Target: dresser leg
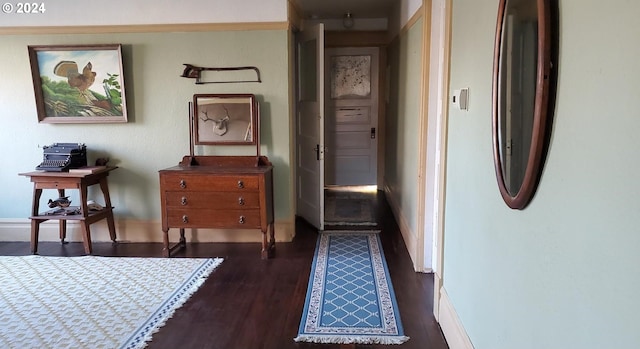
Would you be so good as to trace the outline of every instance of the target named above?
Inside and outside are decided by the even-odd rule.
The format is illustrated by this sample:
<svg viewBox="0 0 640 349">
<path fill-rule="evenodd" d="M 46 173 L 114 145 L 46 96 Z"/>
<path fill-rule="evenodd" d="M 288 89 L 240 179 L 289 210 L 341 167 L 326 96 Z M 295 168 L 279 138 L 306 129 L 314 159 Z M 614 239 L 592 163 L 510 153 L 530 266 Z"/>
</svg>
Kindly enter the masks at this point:
<svg viewBox="0 0 640 349">
<path fill-rule="evenodd" d="M 269 226 L 269 231 L 270 239 L 269 250 L 275 253 L 275 232 L 274 225 L 272 222 Z"/>
<path fill-rule="evenodd" d="M 168 233 L 169 229 L 167 228 L 165 231 L 163 228 L 163 249 L 162 251 L 163 257 L 170 257 L 172 252 L 179 250 L 186 247 L 185 231 L 184 227 L 180 229 L 180 237 L 179 242 L 170 247 L 169 237 Z"/>
<path fill-rule="evenodd" d="M 274 257 L 275 253 L 275 237 L 273 224 L 269 224 L 268 231 L 268 236 L 266 231 L 262 231 L 263 236 L 261 256 L 262 260 L 267 259 Z"/>
<path fill-rule="evenodd" d="M 261 257 L 263 260 L 269 258 L 268 252 L 267 233 L 266 231 L 262 231 L 262 246 Z"/>
<path fill-rule="evenodd" d="M 186 247 L 185 230 L 184 228 L 180 228 L 180 234 L 179 245 L 182 247 Z"/>
<path fill-rule="evenodd" d="M 163 257 L 168 257 L 170 256 L 169 241 L 168 232 L 168 228 L 167 230 L 163 230 L 163 248 L 162 253 Z"/>
</svg>

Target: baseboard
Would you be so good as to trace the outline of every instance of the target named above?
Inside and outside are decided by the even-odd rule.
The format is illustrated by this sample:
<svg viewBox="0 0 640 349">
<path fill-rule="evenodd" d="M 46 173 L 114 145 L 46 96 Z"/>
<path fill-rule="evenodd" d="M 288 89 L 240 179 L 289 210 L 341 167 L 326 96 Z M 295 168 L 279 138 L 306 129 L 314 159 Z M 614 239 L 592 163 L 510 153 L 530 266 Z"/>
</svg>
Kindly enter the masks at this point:
<svg viewBox="0 0 640 349">
<path fill-rule="evenodd" d="M 446 340 L 450 349 L 474 349 L 473 345 L 464 328 L 453 305 L 447 295 L 446 291 L 443 286 L 440 290 L 439 315 L 439 323 Z"/>
<path fill-rule="evenodd" d="M 418 240 L 416 234 L 412 232 L 403 214 L 399 204 L 393 195 L 389 187 L 385 184 L 384 188 L 385 196 L 389 204 L 398 225 L 407 249 L 413 263 L 414 269 L 416 271 L 423 272 L 427 272 L 419 265 L 417 256 L 418 246 Z"/>
<path fill-rule="evenodd" d="M 117 241 L 124 242 L 163 242 L 161 222 L 116 218 L 116 231 Z M 257 229 L 186 229 L 185 235 L 188 242 L 262 242 L 262 234 Z M 30 235 L 31 227 L 29 219 L 0 219 L 0 241 L 30 241 Z M 295 225 L 293 220 L 289 221 L 277 221 L 274 225 L 276 242 L 290 242 L 295 235 Z M 39 241 L 59 241 L 59 226 L 57 221 L 42 222 L 40 228 Z M 91 224 L 91 241 L 96 242 L 105 242 L 110 241 L 106 220 Z M 77 222 L 67 221 L 67 241 L 82 241 L 81 228 Z M 178 241 L 178 229 L 170 229 L 169 236 L 172 241 Z"/>
</svg>

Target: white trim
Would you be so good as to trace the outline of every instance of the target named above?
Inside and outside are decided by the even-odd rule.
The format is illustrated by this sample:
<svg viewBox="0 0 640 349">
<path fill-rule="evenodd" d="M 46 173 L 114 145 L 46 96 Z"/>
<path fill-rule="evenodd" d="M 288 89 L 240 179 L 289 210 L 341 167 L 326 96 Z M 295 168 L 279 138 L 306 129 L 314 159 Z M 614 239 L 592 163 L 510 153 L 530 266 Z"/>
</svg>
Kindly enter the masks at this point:
<svg viewBox="0 0 640 349">
<path fill-rule="evenodd" d="M 440 316 L 439 323 L 445 338 L 450 349 L 475 349 L 469 337 L 460 320 L 456 311 L 447 294 L 447 293 L 443 286 L 440 290 L 439 314 Z"/>
<path fill-rule="evenodd" d="M 115 219 L 117 242 L 163 242 L 162 230 L 160 221 L 137 220 L 127 219 Z M 187 242 L 262 242 L 262 234 L 256 229 L 186 229 L 186 236 Z M 31 224 L 29 219 L 0 219 L 0 241 L 30 241 Z M 289 221 L 278 221 L 274 224 L 276 240 L 278 242 L 290 242 L 295 234 L 295 225 L 293 220 Z M 59 226 L 57 221 L 47 221 L 40 224 L 39 241 L 59 241 Z M 106 220 L 91 224 L 91 242 L 106 242 L 110 241 Z M 67 241 L 74 242 L 82 242 L 81 225 L 74 221 L 67 221 Z M 171 229 L 169 233 L 170 239 L 178 241 L 178 229 Z"/>
<path fill-rule="evenodd" d="M 441 136 L 439 154 L 439 162 L 437 190 L 438 201 L 436 210 L 438 211 L 437 218 L 434 222 L 433 251 L 433 260 L 432 265 L 434 269 L 434 303 L 433 312 L 435 317 L 439 322 L 439 301 L 440 297 L 439 293 L 443 284 L 444 244 L 444 224 L 446 191 L 446 172 L 447 150 L 448 122 L 448 102 L 450 59 L 451 35 L 452 0 L 436 0 L 435 3 L 443 6 L 441 14 L 442 18 L 443 51 L 442 74 L 440 82 L 442 91 L 440 103 L 442 118 L 439 131 Z"/>
<path fill-rule="evenodd" d="M 431 268 L 426 269 L 421 267 L 417 260 L 418 256 L 416 254 L 418 250 L 419 243 L 416 234 L 411 230 L 407 221 L 403 214 L 399 204 L 392 194 L 391 190 L 387 184 L 385 184 L 384 189 L 385 195 L 399 228 L 408 252 L 411 258 L 415 271 L 420 272 L 429 273 L 433 272 Z"/>
<path fill-rule="evenodd" d="M 430 96 L 430 63 L 431 57 L 429 53 L 431 46 L 431 31 L 430 0 L 423 0 L 422 11 L 423 15 L 421 63 L 422 67 L 421 81 L 422 97 L 420 104 L 420 109 L 418 157 L 418 176 L 416 185 L 418 189 L 417 216 L 417 238 L 416 253 L 417 257 L 415 263 L 419 269 L 432 269 L 431 261 L 433 252 L 430 245 L 426 241 L 433 241 L 433 232 L 425 226 L 428 217 L 433 216 L 428 208 L 430 203 L 433 199 L 428 197 L 430 186 L 432 179 L 429 172 L 429 164 L 427 157 L 431 150 L 429 146 L 428 132 L 428 128 L 430 120 L 429 110 Z"/>
</svg>

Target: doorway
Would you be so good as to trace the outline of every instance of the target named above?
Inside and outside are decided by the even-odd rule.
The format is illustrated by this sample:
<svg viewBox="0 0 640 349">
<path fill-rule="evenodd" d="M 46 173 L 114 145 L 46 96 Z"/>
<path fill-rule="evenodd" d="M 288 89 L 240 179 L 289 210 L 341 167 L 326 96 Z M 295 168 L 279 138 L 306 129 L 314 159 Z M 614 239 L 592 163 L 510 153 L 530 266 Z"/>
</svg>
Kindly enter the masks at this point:
<svg viewBox="0 0 640 349">
<path fill-rule="evenodd" d="M 377 182 L 378 114 L 379 49 L 374 47 L 349 47 L 345 48 L 326 48 L 325 56 L 325 186 L 375 186 Z"/>
<path fill-rule="evenodd" d="M 348 197 L 357 199 L 364 190 L 376 195 L 379 175 L 380 162 L 378 158 L 380 133 L 378 128 L 380 109 L 379 93 L 380 77 L 380 47 L 342 47 L 324 48 L 323 25 L 306 28 L 298 34 L 296 60 L 297 83 L 296 108 L 296 142 L 297 180 L 296 187 L 297 197 L 296 214 L 320 230 L 324 230 L 326 210 L 335 210 L 334 198 L 350 191 Z M 363 221 L 359 224 L 371 224 L 371 220 Z M 317 75 L 317 80 L 308 78 Z M 341 209 L 340 213 L 349 212 Z"/>
</svg>

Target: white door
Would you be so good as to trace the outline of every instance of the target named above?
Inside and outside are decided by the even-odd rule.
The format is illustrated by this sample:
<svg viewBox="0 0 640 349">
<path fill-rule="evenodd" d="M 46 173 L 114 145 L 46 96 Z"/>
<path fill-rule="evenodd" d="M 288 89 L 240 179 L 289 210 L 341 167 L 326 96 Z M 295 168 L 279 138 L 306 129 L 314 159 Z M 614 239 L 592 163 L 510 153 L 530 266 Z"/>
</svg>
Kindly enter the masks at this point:
<svg viewBox="0 0 640 349">
<path fill-rule="evenodd" d="M 327 76 L 325 89 L 327 101 L 326 116 L 326 159 L 325 180 L 327 185 L 377 185 L 377 154 L 379 130 L 377 129 L 378 117 L 378 73 L 379 49 L 375 47 L 364 47 L 362 48 L 334 48 L 326 50 L 325 69 Z"/>
<path fill-rule="evenodd" d="M 303 218 L 320 230 L 324 230 L 324 153 L 325 149 L 324 138 L 324 24 L 319 24 L 301 32 L 297 46 L 297 82 L 298 88 L 297 95 L 296 124 L 296 175 L 297 215 Z"/>
</svg>

